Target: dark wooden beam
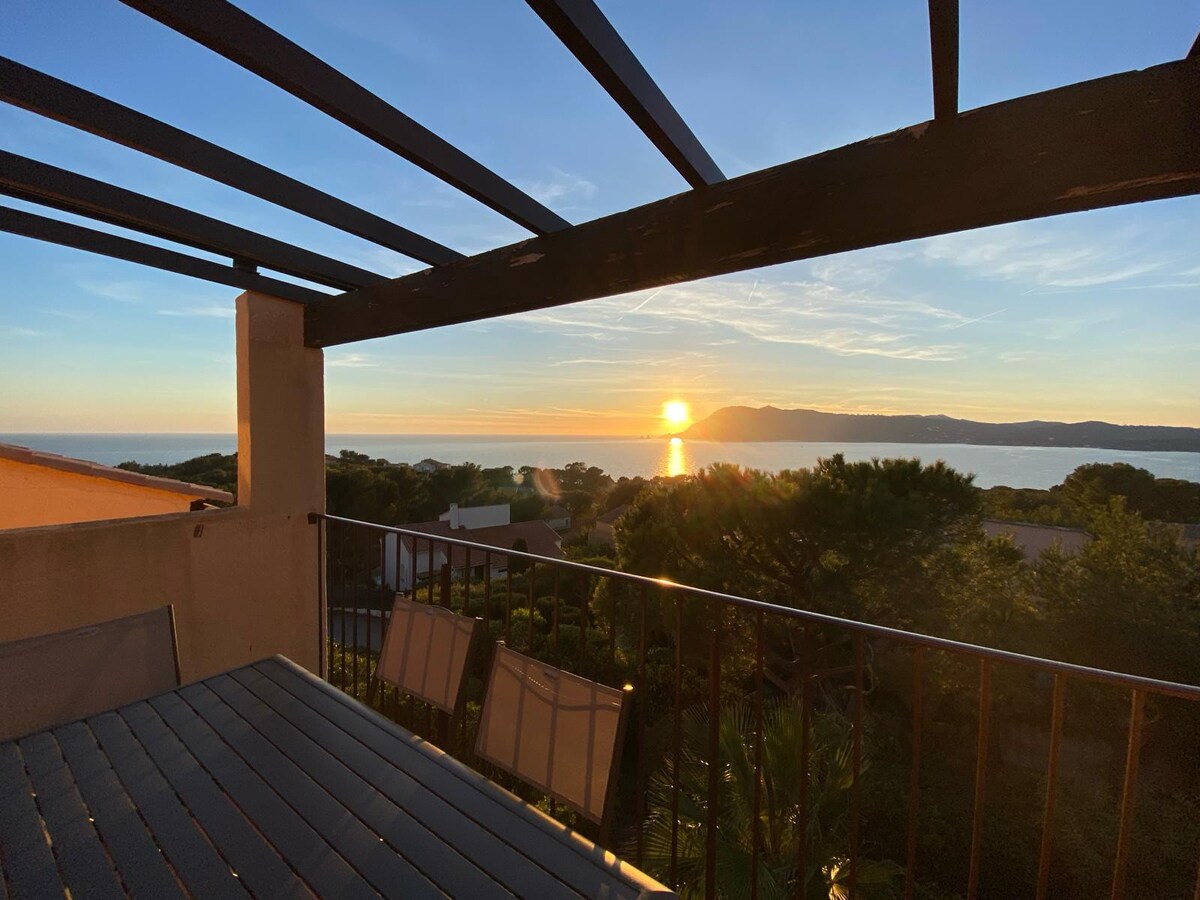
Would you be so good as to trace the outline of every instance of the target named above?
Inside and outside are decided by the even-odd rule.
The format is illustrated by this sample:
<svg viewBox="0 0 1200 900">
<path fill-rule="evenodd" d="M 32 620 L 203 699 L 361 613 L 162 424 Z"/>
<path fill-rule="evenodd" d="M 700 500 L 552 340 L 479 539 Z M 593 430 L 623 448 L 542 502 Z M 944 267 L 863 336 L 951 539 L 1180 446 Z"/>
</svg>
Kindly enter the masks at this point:
<svg viewBox="0 0 1200 900">
<path fill-rule="evenodd" d="M 114 102 L 6 58 L 0 56 L 0 99 L 9 103 L 143 152 L 435 266 L 461 259 L 462 255 L 418 234 L 210 142 Z"/>
<path fill-rule="evenodd" d="M 384 282 L 384 276 L 144 195 L 15 154 L 0 150 L 0 193 L 63 210 L 272 269 L 342 290 L 346 290 Z"/>
<path fill-rule="evenodd" d="M 1200 192 L 1200 63 L 1182 61 L 1061 88 L 970 111 L 939 128 L 927 123 L 689 192 L 578 226 L 306 307 L 306 341 L 312 346 L 325 346 L 526 311 L 856 249 L 1022 220 Z"/>
<path fill-rule="evenodd" d="M 959 76 L 959 0 L 928 0 L 935 121 L 939 122 L 955 118 L 958 112 Z"/>
<path fill-rule="evenodd" d="M 129 5 L 269 81 L 537 234 L 544 234 L 568 228 L 571 224 L 525 193 L 328 64 L 225 0 L 122 0 Z"/>
<path fill-rule="evenodd" d="M 687 181 L 693 187 L 722 182 L 725 176 L 619 34 L 592 0 L 527 0 L 529 5 Z"/>
<path fill-rule="evenodd" d="M 77 225 L 0 205 L 0 231 L 23 236 L 91 252 L 246 290 L 253 290 L 301 303 L 311 303 L 330 296 L 320 292 L 232 266 L 228 266 Z"/>
</svg>

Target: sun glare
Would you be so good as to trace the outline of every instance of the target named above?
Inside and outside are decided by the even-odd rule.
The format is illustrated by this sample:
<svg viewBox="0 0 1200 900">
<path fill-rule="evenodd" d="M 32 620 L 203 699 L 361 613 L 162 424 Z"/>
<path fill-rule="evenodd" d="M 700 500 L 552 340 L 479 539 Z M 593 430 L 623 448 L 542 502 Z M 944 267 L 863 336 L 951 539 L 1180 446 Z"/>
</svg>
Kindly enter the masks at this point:
<svg viewBox="0 0 1200 900">
<path fill-rule="evenodd" d="M 689 406 L 685 401 L 674 400 L 664 403 L 662 416 L 665 424 L 673 429 L 678 429 L 690 424 L 690 413 Z"/>
</svg>

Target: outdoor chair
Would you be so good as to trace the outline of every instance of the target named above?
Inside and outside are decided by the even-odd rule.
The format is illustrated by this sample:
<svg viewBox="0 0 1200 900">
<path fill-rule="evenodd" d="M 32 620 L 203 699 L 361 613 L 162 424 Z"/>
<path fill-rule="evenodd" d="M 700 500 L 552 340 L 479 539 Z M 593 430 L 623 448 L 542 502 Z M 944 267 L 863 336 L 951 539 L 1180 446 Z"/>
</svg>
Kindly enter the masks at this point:
<svg viewBox="0 0 1200 900">
<path fill-rule="evenodd" d="M 602 685 L 532 659 L 497 643 L 478 732 L 476 754 L 600 825 L 602 843 L 608 840 L 620 749 L 622 745 L 632 686 L 618 689 Z"/>
<path fill-rule="evenodd" d="M 447 608 L 415 602 L 397 594 L 375 671 L 375 680 L 386 682 L 454 717 L 459 710 L 471 644 L 480 620 L 457 614 Z M 372 695 L 377 684 L 373 682 L 371 686 Z"/>
<path fill-rule="evenodd" d="M 65 723 L 176 688 L 181 684 L 173 607 L 168 605 L 145 612 L 80 628 L 7 642 L 0 646 L 0 742 Z"/>
</svg>

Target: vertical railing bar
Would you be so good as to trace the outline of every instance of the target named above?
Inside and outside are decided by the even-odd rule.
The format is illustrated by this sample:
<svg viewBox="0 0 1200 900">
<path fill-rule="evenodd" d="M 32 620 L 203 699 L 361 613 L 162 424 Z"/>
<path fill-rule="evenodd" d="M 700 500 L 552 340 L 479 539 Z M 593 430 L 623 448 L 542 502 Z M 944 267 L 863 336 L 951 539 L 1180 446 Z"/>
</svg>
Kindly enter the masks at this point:
<svg viewBox="0 0 1200 900">
<path fill-rule="evenodd" d="M 381 655 L 384 630 L 383 610 L 386 604 L 387 595 L 386 572 L 386 536 L 383 532 L 379 534 L 380 577 L 379 588 L 379 626 L 380 638 L 379 651 Z M 368 669 L 367 678 L 370 683 L 374 674 L 370 669 L 370 657 L 375 617 L 370 610 L 367 622 L 368 657 Z M 380 713 L 386 715 L 386 685 L 380 682 L 377 686 L 378 694 L 378 704 L 376 708 Z"/>
<path fill-rule="evenodd" d="M 643 583 L 640 601 L 638 665 L 637 683 L 635 697 L 637 716 L 637 775 L 635 812 L 636 822 L 636 865 L 642 866 L 644 856 L 644 831 L 646 776 L 645 765 L 648 759 L 648 755 L 645 744 L 646 737 L 646 708 L 649 698 L 646 679 L 647 623 L 647 612 L 649 587 Z"/>
<path fill-rule="evenodd" d="M 535 595 L 536 563 L 531 560 L 527 570 L 528 586 L 528 628 L 529 632 L 528 643 L 528 652 L 531 657 L 534 653 L 534 629 Z"/>
<path fill-rule="evenodd" d="M 359 607 L 358 586 L 359 579 L 358 575 L 359 555 L 354 547 L 353 554 L 355 562 L 355 574 L 352 593 L 353 597 L 353 605 L 352 610 L 353 624 L 352 664 L 353 668 L 352 691 L 351 696 L 358 700 L 359 680 L 359 647 L 358 622 L 359 618 L 358 611 Z"/>
<path fill-rule="evenodd" d="M 764 613 L 760 609 L 756 615 L 755 717 L 754 761 L 752 814 L 750 892 L 751 900 L 757 900 L 759 893 L 759 872 L 761 839 L 761 807 L 764 728 L 764 681 L 765 659 L 764 634 Z"/>
<path fill-rule="evenodd" d="M 348 597 L 345 584 L 343 584 L 339 617 L 340 621 L 339 634 L 341 642 L 342 658 L 341 689 L 346 693 L 349 675 L 349 668 L 347 654 L 348 636 L 345 615 Z M 343 552 L 349 539 L 350 530 L 348 526 L 343 526 L 342 545 Z M 355 568 L 352 555 L 351 554 L 349 567 L 345 570 L 349 572 L 351 583 L 353 584 Z"/>
<path fill-rule="evenodd" d="M 465 548 L 464 571 L 464 598 L 463 615 L 470 616 L 471 612 L 471 586 L 472 582 L 471 563 L 471 548 Z"/>
<path fill-rule="evenodd" d="M 1113 872 L 1111 896 L 1112 900 L 1120 900 L 1124 896 L 1130 840 L 1135 812 L 1136 785 L 1140 758 L 1145 707 L 1145 692 L 1139 689 L 1132 689 L 1130 723 L 1125 770 L 1122 790 L 1117 844 Z"/>
<path fill-rule="evenodd" d="M 318 601 L 318 671 L 322 679 L 329 681 L 329 642 L 328 625 L 329 619 L 328 606 L 328 564 L 327 555 L 328 549 L 325 542 L 326 520 L 315 516 L 310 518 L 317 530 L 317 579 Z"/>
<path fill-rule="evenodd" d="M 987 772 L 988 738 L 990 719 L 990 679 L 991 673 L 990 660 L 980 658 L 979 716 L 973 813 L 967 893 L 967 900 L 975 900 L 978 890 L 985 791 Z"/>
<path fill-rule="evenodd" d="M 435 552 L 435 544 L 432 536 L 429 540 L 428 553 L 428 601 L 430 605 L 436 605 L 435 592 L 435 564 L 434 560 Z"/>
<path fill-rule="evenodd" d="M 675 653 L 673 716 L 672 731 L 672 782 L 671 805 L 671 847 L 669 867 L 669 883 L 672 889 L 678 889 L 678 845 L 680 770 L 682 735 L 682 598 L 676 595 L 675 604 L 675 624 L 674 631 Z"/>
<path fill-rule="evenodd" d="M 586 674 L 585 669 L 587 658 L 587 649 L 588 639 L 587 634 L 590 587 L 588 577 L 585 572 L 578 572 L 577 585 L 582 584 L 582 592 L 580 610 L 580 644 L 579 671 L 581 676 Z"/>
<path fill-rule="evenodd" d="M 1061 746 L 1065 700 L 1066 677 L 1060 673 L 1055 673 L 1053 685 L 1051 723 L 1046 782 L 1043 829 L 1040 851 L 1036 893 L 1036 900 L 1044 900 L 1047 896 L 1052 850 L 1053 820 L 1060 745 Z"/>
<path fill-rule="evenodd" d="M 798 811 L 799 824 L 798 831 L 798 852 L 796 890 L 796 898 L 803 898 L 806 889 L 808 846 L 807 834 L 810 815 L 808 800 L 811 749 L 810 745 L 811 719 L 811 687 L 813 668 L 813 656 L 811 626 L 807 623 L 803 626 L 802 649 L 803 661 L 802 666 L 801 711 L 800 781 Z"/>
<path fill-rule="evenodd" d="M 561 666 L 561 659 L 559 653 L 559 615 L 560 593 L 560 568 L 555 565 L 553 575 L 552 629 L 553 651 L 555 665 Z"/>
<path fill-rule="evenodd" d="M 490 623 L 492 615 L 491 604 L 492 595 L 491 580 L 491 555 L 490 551 L 485 551 L 484 558 L 484 611 L 483 616 L 485 624 L 488 628 L 488 633 L 490 636 Z"/>
<path fill-rule="evenodd" d="M 917 847 L 917 832 L 919 820 L 919 797 L 921 750 L 923 715 L 923 692 L 924 648 L 917 646 L 913 652 L 913 685 L 910 786 L 907 826 L 907 856 L 906 863 L 905 900 L 913 900 L 915 889 L 915 874 Z"/>
<path fill-rule="evenodd" d="M 848 887 L 850 900 L 858 898 L 858 860 L 860 847 L 861 791 L 861 778 L 863 746 L 864 666 L 864 636 L 857 632 L 854 637 L 854 687 L 853 710 L 852 773 L 849 833 L 849 860 Z"/>
<path fill-rule="evenodd" d="M 708 682 L 709 727 L 705 867 L 704 887 L 706 900 L 716 900 L 716 866 L 720 776 L 720 654 L 721 622 L 722 612 L 719 599 L 712 601 L 712 625 L 710 643 Z"/>
<path fill-rule="evenodd" d="M 506 588 L 504 632 L 506 645 L 512 647 L 511 632 L 512 581 L 513 577 L 512 568 L 513 560 L 512 556 L 506 556 Z"/>
<path fill-rule="evenodd" d="M 610 581 L 610 611 L 609 634 L 610 666 L 615 665 L 616 645 L 616 629 L 617 609 L 616 588 Z"/>
</svg>

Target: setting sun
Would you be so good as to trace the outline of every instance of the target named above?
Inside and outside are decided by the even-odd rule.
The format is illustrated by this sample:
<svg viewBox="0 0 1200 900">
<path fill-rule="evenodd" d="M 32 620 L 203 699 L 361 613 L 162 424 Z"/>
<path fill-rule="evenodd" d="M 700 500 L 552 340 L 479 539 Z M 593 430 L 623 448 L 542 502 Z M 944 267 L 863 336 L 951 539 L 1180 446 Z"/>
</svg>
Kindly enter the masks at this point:
<svg viewBox="0 0 1200 900">
<path fill-rule="evenodd" d="M 676 400 L 664 403 L 662 416 L 665 423 L 670 427 L 674 429 L 682 428 L 690 423 L 690 414 L 689 405 L 683 401 Z"/>
</svg>

